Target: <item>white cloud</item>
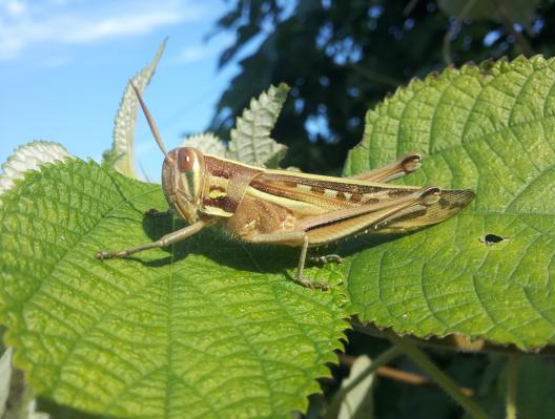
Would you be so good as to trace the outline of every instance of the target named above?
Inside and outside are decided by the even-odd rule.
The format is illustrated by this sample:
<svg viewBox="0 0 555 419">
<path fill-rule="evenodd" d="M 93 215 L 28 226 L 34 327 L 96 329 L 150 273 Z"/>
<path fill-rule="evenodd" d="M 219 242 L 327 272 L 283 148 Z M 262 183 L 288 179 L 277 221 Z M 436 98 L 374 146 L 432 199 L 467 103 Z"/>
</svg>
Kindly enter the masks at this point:
<svg viewBox="0 0 555 419">
<path fill-rule="evenodd" d="M 202 9 L 184 0 L 172 0 L 163 2 L 156 2 L 144 0 L 120 0 L 116 2 L 100 2 L 92 0 L 52 0 L 44 2 L 38 2 L 30 0 L 0 0 L 0 60 L 9 60 L 17 58 L 26 48 L 42 44 L 79 44 L 90 43 L 117 37 L 143 35 L 163 26 L 186 22 L 197 21 L 205 16 Z"/>
<path fill-rule="evenodd" d="M 6 13 L 10 16 L 15 17 L 24 15 L 27 9 L 26 5 L 23 1 L 13 0 L 10 0 L 6 1 L 1 1 L 0 3 L 0 7 L 6 8 L 5 9 Z"/>
</svg>

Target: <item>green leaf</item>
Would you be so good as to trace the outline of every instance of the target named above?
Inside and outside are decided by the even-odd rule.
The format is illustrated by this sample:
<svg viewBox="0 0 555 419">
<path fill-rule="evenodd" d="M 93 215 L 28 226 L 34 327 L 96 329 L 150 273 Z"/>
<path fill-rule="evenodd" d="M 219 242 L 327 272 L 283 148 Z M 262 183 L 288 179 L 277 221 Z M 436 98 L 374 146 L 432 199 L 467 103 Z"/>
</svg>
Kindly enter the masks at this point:
<svg viewBox="0 0 555 419">
<path fill-rule="evenodd" d="M 248 164 L 276 169 L 287 152 L 287 147 L 278 143 L 270 137 L 270 132 L 274 127 L 284 102 L 290 89 L 287 85 L 282 83 L 278 87 L 270 86 L 268 92 L 263 92 L 258 99 L 252 99 L 249 107 L 243 111 L 243 116 L 236 119 L 237 128 L 231 130 L 231 140 L 227 146 L 215 135 L 209 132 L 198 135 L 191 135 L 184 139 L 182 146 L 195 147 L 204 153 L 222 157 Z"/>
<path fill-rule="evenodd" d="M 13 349 L 9 348 L 5 350 L 2 348 L 2 354 L 0 357 L 0 418 L 3 417 L 4 413 L 6 409 L 6 405 L 10 391 L 10 384 L 12 372 L 11 362 Z"/>
<path fill-rule="evenodd" d="M 193 147 L 199 150 L 203 153 L 217 156 L 221 157 L 225 157 L 227 151 L 226 146 L 222 140 L 212 133 L 208 132 L 196 135 L 192 135 L 185 138 L 181 145 L 187 147 Z"/>
<path fill-rule="evenodd" d="M 299 252 L 285 249 L 244 246 L 208 230 L 172 248 L 148 251 L 129 259 L 100 262 L 93 256 L 98 250 L 120 249 L 152 240 L 183 225 L 177 220 L 144 217 L 143 212 L 152 207 L 164 208 L 165 202 L 160 186 L 129 179 L 104 166 L 77 160 L 64 164 L 44 167 L 41 172 L 29 172 L 22 184 L 6 193 L 4 210 L 0 214 L 0 322 L 8 327 L 4 340 L 15 349 L 15 364 L 26 372 L 27 379 L 39 395 L 80 410 L 116 417 L 142 418 L 221 417 L 286 417 L 291 411 L 306 409 L 306 396 L 320 390 L 315 378 L 331 375 L 325 363 L 337 361 L 333 351 L 340 348 L 346 321 L 346 299 L 339 286 L 340 275 L 333 265 L 307 272 L 335 285 L 330 293 L 302 288 L 291 279 Z"/>
<path fill-rule="evenodd" d="M 372 392 L 372 388 L 375 377 L 374 374 L 366 375 L 345 397 L 341 403 L 337 419 L 374 419 L 374 400 Z M 372 362 L 367 356 L 363 355 L 355 359 L 351 367 L 349 377 L 342 382 L 341 387 L 343 388 L 360 379 L 361 376 L 365 374 L 366 370 L 371 366 Z"/>
<path fill-rule="evenodd" d="M 116 116 L 113 134 L 113 141 L 112 148 L 103 153 L 103 163 L 110 167 L 114 168 L 119 172 L 129 177 L 136 178 L 135 169 L 134 146 L 136 124 L 137 120 L 138 99 L 130 84 L 134 84 L 142 94 L 153 76 L 159 61 L 164 51 L 167 40 L 166 38 L 160 45 L 152 62 L 135 75 L 127 85 Z"/>
<path fill-rule="evenodd" d="M 421 81 L 414 81 L 366 116 L 366 130 L 362 144 L 351 152 L 346 167 L 346 174 L 363 171 L 386 164 L 405 152 L 414 151 L 423 153 L 422 168 L 404 181 L 408 184 L 475 189 L 477 196 L 475 201 L 458 215 L 444 223 L 364 250 L 353 256 L 349 267 L 348 288 L 355 310 L 363 321 L 373 322 L 380 327 L 392 327 L 397 333 L 409 333 L 418 336 L 460 334 L 472 338 L 484 338 L 496 343 L 509 344 L 528 350 L 555 343 L 554 277 L 555 173 L 555 61 L 536 57 L 530 60 L 518 59 L 510 63 L 500 62 L 448 70 Z"/>
<path fill-rule="evenodd" d="M 35 402 L 32 390 L 24 382 L 21 372 L 13 369 L 12 364 L 13 348 L 5 348 L 0 341 L 0 350 L 3 354 L 0 360 L 0 417 L 7 419 L 23 418 L 34 419 L 43 419 L 49 416 L 34 411 Z M 39 171 L 43 165 L 57 162 L 61 162 L 74 158 L 64 147 L 57 143 L 42 141 L 35 141 L 17 148 L 14 153 L 2 166 L 3 171 L 0 177 L 0 195 L 13 188 L 24 176 L 27 171 Z M 0 340 L 3 340 L 4 328 L 0 326 Z M 0 199 L 0 208 L 3 203 Z"/>
<path fill-rule="evenodd" d="M 12 156 L 10 156 L 6 162 L 2 164 L 2 174 L 0 174 L 0 195 L 13 187 L 17 180 L 23 179 L 25 172 L 29 170 L 38 170 L 40 166 L 47 163 L 51 163 L 59 161 L 63 161 L 72 157 L 62 145 L 56 143 L 43 141 L 35 141 L 17 148 Z"/>
<path fill-rule="evenodd" d="M 270 137 L 270 133 L 274 126 L 290 89 L 286 84 L 282 83 L 277 87 L 271 86 L 268 92 L 263 92 L 258 99 L 252 99 L 249 108 L 244 110 L 242 117 L 237 117 L 236 128 L 231 130 L 229 148 L 226 154 L 227 158 L 248 164 L 259 165 L 268 165 L 268 167 L 277 167 L 280 160 L 284 157 L 287 147 L 276 142 Z"/>
<path fill-rule="evenodd" d="M 517 382 L 517 408 L 518 416 L 524 418 L 536 419 L 554 417 L 555 413 L 555 401 L 551 396 L 555 388 L 555 367 L 551 359 L 543 357 L 521 357 Z M 501 388 L 505 396 L 506 393 L 506 378 L 507 370 L 505 374 L 501 375 L 500 379 L 505 379 L 504 385 Z"/>
<path fill-rule="evenodd" d="M 522 356 L 519 363 L 517 383 L 517 413 L 519 418 L 533 419 L 550 418 L 555 417 L 555 400 L 551 396 L 555 388 L 555 368 L 551 358 L 540 356 Z M 490 418 L 505 417 L 507 390 L 507 364 L 505 356 L 492 356 L 489 363 L 482 375 L 480 384 L 475 397 L 485 409 Z M 465 415 L 463 419 L 469 419 L 469 415 Z"/>
</svg>

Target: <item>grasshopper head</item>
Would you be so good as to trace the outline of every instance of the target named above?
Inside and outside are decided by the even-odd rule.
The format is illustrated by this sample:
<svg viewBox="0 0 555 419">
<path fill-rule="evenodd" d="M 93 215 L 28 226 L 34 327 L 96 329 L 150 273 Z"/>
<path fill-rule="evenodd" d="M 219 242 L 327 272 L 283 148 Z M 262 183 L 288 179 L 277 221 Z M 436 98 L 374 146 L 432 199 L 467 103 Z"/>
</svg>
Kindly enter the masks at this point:
<svg viewBox="0 0 555 419">
<path fill-rule="evenodd" d="M 140 105 L 144 113 L 153 135 L 160 149 L 165 155 L 162 174 L 162 179 L 163 189 L 167 200 L 170 206 L 176 210 L 179 215 L 191 224 L 199 220 L 199 210 L 201 206 L 201 202 L 203 186 L 203 180 L 205 167 L 203 154 L 198 150 L 188 147 L 180 147 L 173 150 L 168 153 L 165 148 L 158 130 L 154 121 L 136 86 L 131 81 L 131 85 L 135 92 Z"/>
<path fill-rule="evenodd" d="M 162 175 L 162 182 L 165 195 L 169 205 L 175 209 L 179 215 L 190 223 L 198 222 L 203 188 L 203 182 L 205 166 L 203 154 L 197 149 L 189 147 L 179 147 L 169 152 L 164 161 Z"/>
</svg>

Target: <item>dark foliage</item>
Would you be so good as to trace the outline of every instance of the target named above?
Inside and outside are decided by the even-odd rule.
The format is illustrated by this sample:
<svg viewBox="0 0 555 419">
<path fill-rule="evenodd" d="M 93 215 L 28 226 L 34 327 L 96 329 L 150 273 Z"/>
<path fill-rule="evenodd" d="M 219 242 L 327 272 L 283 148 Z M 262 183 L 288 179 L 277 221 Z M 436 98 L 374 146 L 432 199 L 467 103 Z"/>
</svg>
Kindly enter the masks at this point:
<svg viewBox="0 0 555 419">
<path fill-rule="evenodd" d="M 275 139 L 288 145 L 290 149 L 286 163 L 310 172 L 338 172 L 343 164 L 347 151 L 359 142 L 362 136 L 365 113 L 388 94 L 414 77 L 423 77 L 450 64 L 459 65 L 469 61 L 479 62 L 489 58 L 514 57 L 526 50 L 527 43 L 533 52 L 551 55 L 555 47 L 555 29 L 549 23 L 555 16 L 555 8 L 552 1 L 541 3 L 515 31 L 511 27 L 521 15 L 508 15 L 506 19 L 460 20 L 444 13 L 435 0 L 351 0 L 347 1 L 319 0 L 280 1 L 276 0 L 238 0 L 218 22 L 218 29 L 235 33 L 235 43 L 220 56 L 221 67 L 239 57 L 242 70 L 232 81 L 220 99 L 211 129 L 225 138 L 236 117 L 247 105 L 250 99 L 257 96 L 271 84 L 288 83 L 292 90 L 273 134 Z M 504 2 L 516 3 L 520 0 L 490 0 L 498 5 Z M 523 39 L 524 44 L 515 39 L 515 33 Z M 457 3 L 455 0 L 441 0 L 445 2 Z"/>
<path fill-rule="evenodd" d="M 555 19 L 554 1 L 518 0 L 489 0 L 497 15 L 471 20 L 468 15 L 448 16 L 446 5 L 455 7 L 466 4 L 463 0 L 301 0 L 289 1 L 267 0 L 239 0 L 231 5 L 227 14 L 219 20 L 218 29 L 236 34 L 235 43 L 221 55 L 220 66 L 239 59 L 241 70 L 220 98 L 211 128 L 224 138 L 252 97 L 256 97 L 271 84 L 287 83 L 293 88 L 273 133 L 275 139 L 288 145 L 289 151 L 284 166 L 296 166 L 313 173 L 339 173 L 349 150 L 362 139 L 365 113 L 398 87 L 407 83 L 414 77 L 422 78 L 449 65 L 459 66 L 472 61 L 477 63 L 488 59 L 513 58 L 520 54 L 553 56 L 555 51 L 555 26 L 548 24 Z M 474 390 L 476 399 L 494 417 L 502 417 L 504 398 L 502 364 L 500 358 L 481 354 L 472 355 L 444 351 L 432 353 L 435 362 L 457 382 Z M 459 418 L 463 412 L 439 388 L 431 386 L 410 386 L 405 383 L 382 379 L 374 394 L 376 415 L 385 418 L 413 417 Z M 374 358 L 388 346 L 384 340 L 350 333 L 347 354 L 355 356 L 365 353 Z M 323 385 L 327 400 L 349 369 L 341 366 L 334 369 L 334 381 Z M 422 374 L 412 363 L 401 359 L 391 366 Z M 540 404 L 531 403 L 532 411 L 538 411 Z M 514 13 L 516 7 L 525 13 Z M 543 360 L 532 360 L 542 366 Z"/>
</svg>

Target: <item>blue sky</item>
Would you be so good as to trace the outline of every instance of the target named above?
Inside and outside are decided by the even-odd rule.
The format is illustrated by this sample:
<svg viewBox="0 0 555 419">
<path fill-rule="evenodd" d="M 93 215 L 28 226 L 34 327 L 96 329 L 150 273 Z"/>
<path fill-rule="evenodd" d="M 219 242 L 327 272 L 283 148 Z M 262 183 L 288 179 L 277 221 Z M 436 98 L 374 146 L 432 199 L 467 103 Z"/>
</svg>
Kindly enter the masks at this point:
<svg viewBox="0 0 555 419">
<path fill-rule="evenodd" d="M 213 31 L 214 23 L 226 10 L 226 3 L 221 0 L 53 0 L 0 0 L 0 162 L 4 162 L 16 146 L 38 139 L 60 142 L 75 156 L 100 160 L 102 152 L 111 146 L 114 117 L 127 81 L 152 59 L 161 41 L 168 35 L 169 40 L 165 53 L 154 77 L 145 94 L 145 98 L 169 149 L 179 145 L 183 132 L 202 132 L 210 121 L 215 103 L 237 70 L 235 64 L 221 72 L 216 69 L 219 53 L 234 41 L 232 34 L 219 34 L 205 41 L 206 35 Z M 159 179 L 162 159 L 141 115 L 136 137 L 136 156 L 151 179 Z"/>
</svg>

